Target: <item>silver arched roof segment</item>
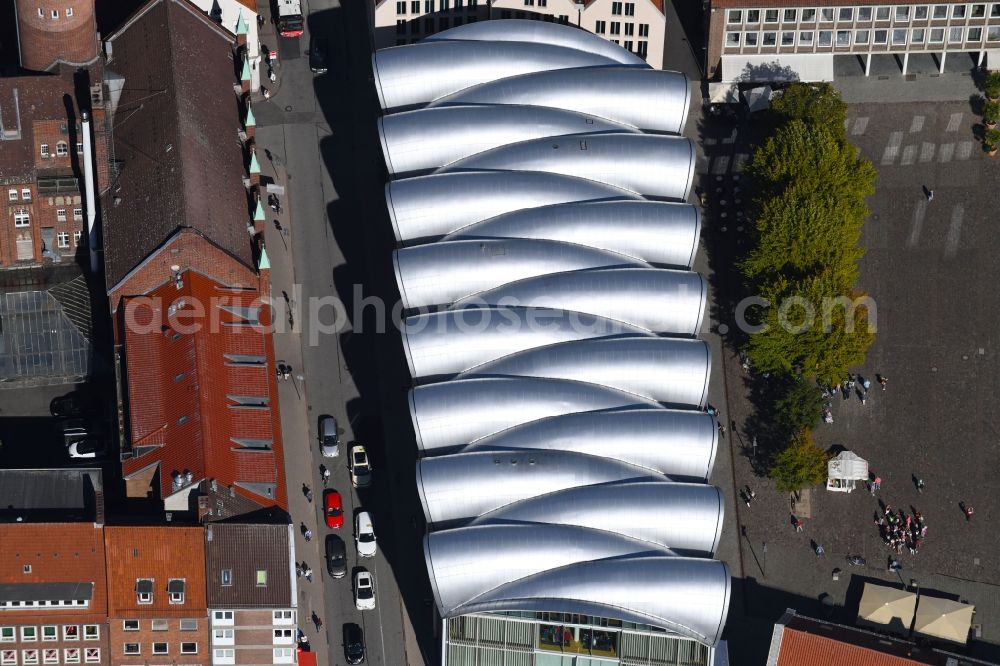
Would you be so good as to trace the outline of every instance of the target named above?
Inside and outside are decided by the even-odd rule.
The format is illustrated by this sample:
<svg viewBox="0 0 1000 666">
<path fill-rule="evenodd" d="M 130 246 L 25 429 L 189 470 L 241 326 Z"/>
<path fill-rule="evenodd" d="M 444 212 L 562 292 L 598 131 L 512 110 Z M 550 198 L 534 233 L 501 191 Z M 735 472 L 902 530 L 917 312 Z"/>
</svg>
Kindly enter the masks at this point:
<svg viewBox="0 0 1000 666">
<path fill-rule="evenodd" d="M 584 411 L 640 407 L 657 408 L 656 402 L 606 387 L 587 383 L 562 380 L 516 377 L 506 378 L 499 377 L 447 381 L 412 388 L 408 396 L 409 408 L 418 446 L 425 451 L 463 446 L 478 439 L 520 424 L 552 416 Z"/>
<path fill-rule="evenodd" d="M 573 242 L 624 254 L 652 264 L 690 268 L 697 252 L 700 235 L 701 220 L 698 207 L 689 204 L 657 201 L 620 200 L 596 202 L 576 202 L 524 209 L 508 213 L 465 227 L 445 236 L 444 240 L 502 238 L 533 238 Z"/>
<path fill-rule="evenodd" d="M 432 103 L 434 107 L 456 104 L 529 104 L 578 111 L 633 126 L 645 131 L 679 134 L 683 131 L 691 101 L 691 84 L 683 73 L 628 67 L 568 69 L 531 73 L 478 85 L 441 98 Z"/>
<path fill-rule="evenodd" d="M 434 243 L 398 249 L 393 252 L 393 265 L 404 308 L 417 308 L 438 305 L 448 305 L 464 297 L 511 282 L 549 273 L 593 268 L 626 266 L 643 267 L 648 265 L 633 258 L 586 246 L 560 242 L 519 239 L 471 240 Z"/>
<path fill-rule="evenodd" d="M 617 389 L 673 406 L 690 407 L 703 407 L 706 399 L 711 365 L 711 355 L 707 343 L 699 340 L 628 337 L 620 338 L 572 341 L 529 350 L 478 366 L 460 374 L 460 378 L 479 376 L 526 376 L 587 381 Z"/>
<path fill-rule="evenodd" d="M 574 613 L 616 618 L 625 621 L 653 625 L 711 646 L 718 644 L 727 615 L 730 597 L 730 573 L 724 562 L 697 558 L 639 556 L 579 563 L 532 576 L 491 591 L 453 610 L 451 616 L 482 612 L 515 611 L 540 611 Z"/>
<path fill-rule="evenodd" d="M 591 33 L 571 26 L 554 23 L 522 19 L 509 19 L 500 21 L 486 21 L 470 23 L 439 32 L 427 37 L 423 41 L 449 40 L 498 41 L 510 41 L 548 44 L 598 54 L 620 63 L 646 68 L 650 67 L 643 59 L 625 49 Z"/>
<path fill-rule="evenodd" d="M 376 50 L 372 57 L 374 80 L 381 107 L 388 110 L 427 104 L 438 98 L 472 86 L 502 78 L 538 71 L 582 67 L 596 67 L 622 64 L 613 59 L 596 53 L 558 46 L 520 42 L 438 40 Z"/>
<path fill-rule="evenodd" d="M 523 307 L 552 308 L 583 312 L 623 322 L 659 333 L 694 335 L 699 331 L 707 300 L 707 284 L 699 273 L 661 269 L 613 268 L 551 274 L 506 284 L 497 288 L 475 294 L 456 302 L 451 309 L 473 306 L 517 305 Z"/>
<path fill-rule="evenodd" d="M 420 314 L 406 318 L 401 329 L 406 356 L 412 378 L 423 378 L 456 374 L 480 364 L 528 349 L 566 341 L 611 336 L 632 335 L 653 336 L 648 330 L 587 314 L 547 309 L 512 308 L 476 308 Z"/>
<path fill-rule="evenodd" d="M 609 133 L 638 133 L 637 129 L 597 117 L 571 111 L 534 106 L 454 106 L 420 109 L 383 116 L 378 119 L 378 132 L 387 169 L 393 175 L 430 171 L 475 154 L 505 145 L 532 139 L 572 134 Z"/>
<path fill-rule="evenodd" d="M 651 543 L 639 541 L 613 533 L 573 526 L 523 524 L 519 525 L 491 525 L 464 527 L 433 532 L 425 536 L 423 542 L 424 555 L 436 603 L 444 615 L 492 590 L 533 575 L 586 561 L 641 555 L 677 556 L 672 551 Z"/>
<path fill-rule="evenodd" d="M 650 470 L 614 460 L 564 451 L 508 451 L 463 453 L 418 459 L 417 464 L 417 487 L 428 523 L 443 523 L 473 519 L 483 514 L 522 500 L 574 487 L 634 480 L 671 480 Z"/>
<path fill-rule="evenodd" d="M 509 171 L 505 172 L 464 172 L 421 176 L 387 182 L 385 189 L 386 202 L 396 239 L 409 244 L 424 239 L 435 239 L 476 222 L 518 209 L 577 201 L 598 201 L 642 198 L 636 193 L 586 179 L 541 172 Z"/>
<path fill-rule="evenodd" d="M 686 555 L 713 556 L 718 548 L 724 519 L 725 500 L 718 488 L 700 483 L 677 483 L 658 481 L 636 482 L 581 486 L 524 500 L 482 515 L 470 523 L 474 525 L 535 523 L 575 525 L 614 532 L 633 538 L 658 544 Z"/>
<path fill-rule="evenodd" d="M 686 138 L 674 136 L 617 133 L 579 136 L 574 135 L 530 140 L 504 146 L 460 160 L 440 169 L 436 173 L 467 171 L 541 171 L 582 177 L 629 190 L 646 197 L 686 200 L 692 183 L 695 163 L 694 145 Z"/>
<path fill-rule="evenodd" d="M 714 417 L 702 411 L 657 409 L 631 409 L 612 411 L 595 411 L 561 415 L 520 425 L 480 439 L 460 450 L 464 452 L 488 450 L 557 449 L 608 457 L 647 468 L 672 477 L 705 480 L 711 473 L 718 445 L 718 427 Z"/>
</svg>

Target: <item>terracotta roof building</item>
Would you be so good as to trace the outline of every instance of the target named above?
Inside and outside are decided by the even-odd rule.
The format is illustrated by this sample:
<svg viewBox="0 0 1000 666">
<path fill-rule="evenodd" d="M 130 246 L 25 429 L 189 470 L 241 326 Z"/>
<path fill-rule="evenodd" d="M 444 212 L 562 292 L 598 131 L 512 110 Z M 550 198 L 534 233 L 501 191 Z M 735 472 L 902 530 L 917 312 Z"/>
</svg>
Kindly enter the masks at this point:
<svg viewBox="0 0 1000 666">
<path fill-rule="evenodd" d="M 100 524 L 84 523 L 0 523 L 0 660 L 4 664 L 110 664 L 106 626 L 108 602 L 106 583 L 103 531 Z"/>
<path fill-rule="evenodd" d="M 297 620 L 294 538 L 291 524 L 271 524 L 216 523 L 205 526 L 205 538 L 207 591 L 211 634 L 212 659 L 214 664 L 290 664 L 295 662 L 295 628 Z M 250 551 L 255 555 L 251 558 L 246 556 Z"/>
<path fill-rule="evenodd" d="M 201 527 L 167 525 L 152 527 L 106 527 L 105 532 L 105 547 L 107 554 L 108 620 L 111 663 L 133 666 L 149 664 L 186 664 L 204 662 L 207 648 L 207 611 L 205 589 L 204 533 Z"/>
</svg>

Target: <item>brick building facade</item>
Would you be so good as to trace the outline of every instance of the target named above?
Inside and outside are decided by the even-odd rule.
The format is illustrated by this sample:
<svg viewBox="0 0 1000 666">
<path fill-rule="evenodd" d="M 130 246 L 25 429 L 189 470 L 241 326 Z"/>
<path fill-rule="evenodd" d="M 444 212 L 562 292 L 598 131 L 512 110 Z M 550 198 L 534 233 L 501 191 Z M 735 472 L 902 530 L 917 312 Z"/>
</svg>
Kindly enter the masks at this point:
<svg viewBox="0 0 1000 666">
<path fill-rule="evenodd" d="M 27 70 L 48 71 L 59 61 L 76 66 L 92 64 L 100 53 L 95 17 L 95 0 L 18 0 L 17 7 L 18 36 L 20 45 L 21 66 Z"/>
</svg>

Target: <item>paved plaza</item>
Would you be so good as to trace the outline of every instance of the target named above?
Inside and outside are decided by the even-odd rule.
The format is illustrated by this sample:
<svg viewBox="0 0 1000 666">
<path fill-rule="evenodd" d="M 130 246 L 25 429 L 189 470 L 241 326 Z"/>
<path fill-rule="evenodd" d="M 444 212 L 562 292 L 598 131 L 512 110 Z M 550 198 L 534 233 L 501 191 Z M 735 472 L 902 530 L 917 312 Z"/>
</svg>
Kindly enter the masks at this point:
<svg viewBox="0 0 1000 666">
<path fill-rule="evenodd" d="M 998 423 L 991 403 L 998 390 L 997 276 L 997 211 L 1000 162 L 986 157 L 977 138 L 981 130 L 968 97 L 976 93 L 968 77 L 965 101 L 851 104 L 847 128 L 849 137 L 876 166 L 879 176 L 862 242 L 868 253 L 862 261 L 860 287 L 877 303 L 877 337 L 864 367 L 855 370 L 874 381 L 877 372 L 890 378 L 885 392 L 875 385 L 865 406 L 855 397 L 833 400 L 834 423 L 816 428 L 817 443 L 825 447 L 844 446 L 865 458 L 884 482 L 874 498 L 862 487 L 850 494 L 813 489 L 810 515 L 801 534 L 794 530 L 789 496 L 777 492 L 769 481 L 754 474 L 751 463 L 752 443 L 743 426 L 750 415 L 748 377 L 729 350 L 719 359 L 726 385 L 716 404 L 728 404 L 730 464 L 720 463 L 714 479 L 730 497 L 735 519 L 727 521 L 727 546 L 741 546 L 719 554 L 730 562 L 736 579 L 730 637 L 737 653 L 746 648 L 754 657 L 744 663 L 761 663 L 770 634 L 769 626 L 785 608 L 852 623 L 863 580 L 881 580 L 937 590 L 977 606 L 975 621 L 983 642 L 1000 643 L 1000 498 L 997 493 Z M 752 148 L 753 124 L 711 121 L 699 129 L 705 144 L 700 190 L 710 199 L 706 228 L 707 263 L 716 271 L 721 292 L 714 318 L 717 324 L 732 322 L 724 265 L 735 258 L 745 241 L 733 202 L 748 195 L 737 190 L 740 166 Z M 897 574 L 886 571 L 889 552 L 872 520 L 882 501 L 910 513 L 920 510 L 930 529 L 919 555 L 897 555 L 904 568 Z M 970 648 L 971 654 L 997 660 L 997 647 L 980 642 Z M 759 498 L 748 508 L 736 495 L 748 484 Z M 866 567 L 850 567 L 845 559 L 848 554 L 866 557 Z M 963 501 L 975 507 L 974 518 L 967 523 L 958 504 Z M 812 552 L 813 543 L 823 544 L 825 555 L 819 558 Z M 926 482 L 922 494 L 914 486 L 914 474 Z M 928 201 L 923 188 L 934 189 L 934 201 Z"/>
</svg>

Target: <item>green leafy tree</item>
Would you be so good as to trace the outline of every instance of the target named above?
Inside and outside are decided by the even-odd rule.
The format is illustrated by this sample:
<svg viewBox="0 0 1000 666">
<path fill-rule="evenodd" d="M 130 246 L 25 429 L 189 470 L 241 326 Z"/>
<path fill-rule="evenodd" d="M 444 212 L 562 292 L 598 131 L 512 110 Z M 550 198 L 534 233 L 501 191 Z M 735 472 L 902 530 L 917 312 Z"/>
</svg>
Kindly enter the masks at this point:
<svg viewBox="0 0 1000 666">
<path fill-rule="evenodd" d="M 847 115 L 847 105 L 842 100 L 839 93 L 828 83 L 808 83 L 796 82 L 788 86 L 781 95 L 775 97 L 771 103 L 771 111 L 782 125 L 796 119 L 812 125 L 828 127 L 841 139 L 846 140 L 845 122 Z"/>
<path fill-rule="evenodd" d="M 785 443 L 795 434 L 811 429 L 818 425 L 824 405 L 822 394 L 817 384 L 799 376 L 787 376 L 781 380 L 778 394 L 772 404 L 773 412 L 772 419 L 782 434 L 782 439 Z"/>
<path fill-rule="evenodd" d="M 775 480 L 777 489 L 781 492 L 796 492 L 807 487 L 822 483 L 826 476 L 829 454 L 814 444 L 811 430 L 805 430 L 798 434 L 788 447 L 776 456 L 770 471 L 771 478 Z"/>
</svg>

